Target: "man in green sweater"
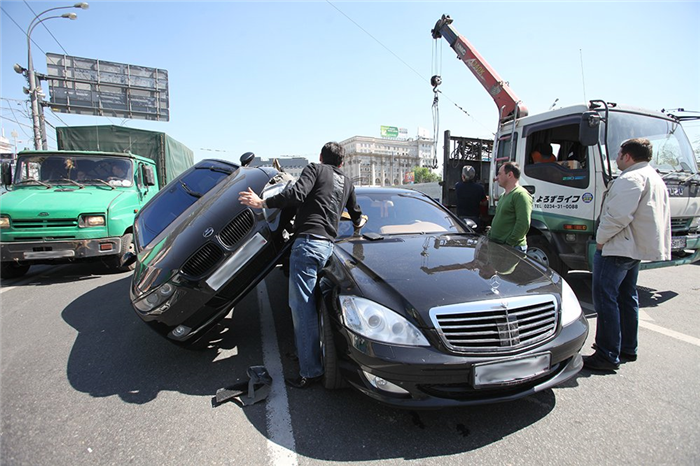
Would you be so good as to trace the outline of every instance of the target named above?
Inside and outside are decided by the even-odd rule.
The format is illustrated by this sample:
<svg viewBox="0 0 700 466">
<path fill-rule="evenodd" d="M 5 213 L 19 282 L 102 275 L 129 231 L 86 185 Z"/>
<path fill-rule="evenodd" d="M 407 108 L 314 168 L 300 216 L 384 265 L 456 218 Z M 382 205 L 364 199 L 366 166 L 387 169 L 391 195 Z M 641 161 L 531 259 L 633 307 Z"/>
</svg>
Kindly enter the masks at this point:
<svg viewBox="0 0 700 466">
<path fill-rule="evenodd" d="M 519 185 L 520 171 L 519 165 L 514 162 L 506 162 L 500 166 L 495 181 L 505 189 L 505 193 L 499 199 L 488 236 L 493 241 L 511 246 L 525 253 L 527 249 L 526 237 L 530 226 L 533 199 L 526 189 Z"/>
</svg>

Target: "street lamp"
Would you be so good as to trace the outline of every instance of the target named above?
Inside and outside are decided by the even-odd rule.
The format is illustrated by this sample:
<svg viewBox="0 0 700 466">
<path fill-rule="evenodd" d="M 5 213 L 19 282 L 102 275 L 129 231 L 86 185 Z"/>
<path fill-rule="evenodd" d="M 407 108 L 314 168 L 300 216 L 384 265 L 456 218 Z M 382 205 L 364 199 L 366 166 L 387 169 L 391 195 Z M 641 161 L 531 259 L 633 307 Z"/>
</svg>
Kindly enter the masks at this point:
<svg viewBox="0 0 700 466">
<path fill-rule="evenodd" d="M 34 146 L 36 150 L 42 149 L 47 150 L 48 148 L 44 123 L 43 118 L 43 110 L 39 102 L 38 89 L 31 51 L 31 35 L 34 29 L 41 23 L 48 20 L 58 18 L 64 18 L 72 20 L 77 19 L 77 14 L 73 13 L 69 13 L 41 18 L 39 17 L 46 13 L 60 9 L 75 8 L 88 9 L 89 5 L 83 1 L 70 6 L 57 7 L 46 10 L 36 15 L 29 25 L 27 32 L 27 43 L 28 67 L 26 70 L 26 75 L 28 80 L 32 114 L 34 138 Z M 19 73 L 24 71 L 21 66 L 15 64 L 15 70 Z"/>
</svg>

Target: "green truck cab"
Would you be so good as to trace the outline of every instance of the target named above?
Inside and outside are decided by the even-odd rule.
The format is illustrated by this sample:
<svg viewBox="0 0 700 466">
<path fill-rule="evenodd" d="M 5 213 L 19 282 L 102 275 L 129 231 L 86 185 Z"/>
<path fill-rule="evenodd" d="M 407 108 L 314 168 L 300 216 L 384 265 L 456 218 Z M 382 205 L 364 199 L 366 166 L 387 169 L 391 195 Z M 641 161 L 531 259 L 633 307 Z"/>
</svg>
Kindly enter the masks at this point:
<svg viewBox="0 0 700 466">
<path fill-rule="evenodd" d="M 81 147 L 101 147 L 118 149 L 116 142 L 128 139 L 130 147 L 138 147 L 134 143 L 138 137 L 148 137 L 151 141 L 139 150 L 150 157 L 120 151 L 84 150 L 25 151 L 19 153 L 13 168 L 10 164 L 2 164 L 2 184 L 11 187 L 0 199 L 0 223 L 1 277 L 15 278 L 26 274 L 31 265 L 68 263 L 81 261 L 100 261 L 114 270 L 127 271 L 133 266 L 124 265 L 124 255 L 133 249 L 133 223 L 135 215 L 166 183 L 193 164 L 193 156 L 190 150 L 163 134 L 148 131 L 107 127 L 80 127 L 67 129 L 81 137 L 66 136 L 67 132 L 59 132 L 59 143 L 78 140 Z M 90 143 L 90 134 L 101 132 L 99 144 Z M 162 142 L 175 142 L 172 148 Z"/>
</svg>

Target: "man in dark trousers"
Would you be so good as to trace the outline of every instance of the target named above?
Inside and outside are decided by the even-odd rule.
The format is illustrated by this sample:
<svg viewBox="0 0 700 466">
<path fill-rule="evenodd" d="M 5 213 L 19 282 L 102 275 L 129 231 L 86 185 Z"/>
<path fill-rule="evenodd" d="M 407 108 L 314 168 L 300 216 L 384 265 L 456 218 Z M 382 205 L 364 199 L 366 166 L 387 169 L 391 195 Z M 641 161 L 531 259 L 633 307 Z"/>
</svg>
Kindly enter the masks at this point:
<svg viewBox="0 0 700 466">
<path fill-rule="evenodd" d="M 473 167 L 469 165 L 465 165 L 462 169 L 461 177 L 462 181 L 455 184 L 457 217 L 470 219 L 476 223 L 476 230 L 481 231 L 482 224 L 480 218 L 480 208 L 482 201 L 486 200 L 485 190 L 482 185 L 474 181 L 475 175 L 475 171 Z"/>
<path fill-rule="evenodd" d="M 641 260 L 661 261 L 671 259 L 671 232 L 669 199 L 666 185 L 654 167 L 649 164 L 653 156 L 652 143 L 647 139 L 640 138 L 627 140 L 621 144 L 616 161 L 621 173 L 609 186 L 603 201 L 599 223 L 596 233 L 597 248 L 593 261 L 592 293 L 594 306 L 598 317 L 595 340 L 596 352 L 583 358 L 585 368 L 596 371 L 616 371 L 621 362 L 637 361 L 639 303 L 637 289 L 637 279 Z"/>
<path fill-rule="evenodd" d="M 320 340 L 314 291 L 319 273 L 332 253 L 341 215 L 346 208 L 357 231 L 367 222 L 357 202 L 352 181 L 340 170 L 345 154 L 343 147 L 333 141 L 323 145 L 320 156 L 320 164 L 314 163 L 307 165 L 294 185 L 278 194 L 263 200 L 250 189 L 239 193 L 239 202 L 254 208 L 275 208 L 296 207 L 295 234 L 290 257 L 289 300 L 294 326 L 296 346 L 300 369 L 299 377 L 286 379 L 287 384 L 297 388 L 305 388 L 321 380 L 323 372 L 320 350 Z"/>
</svg>

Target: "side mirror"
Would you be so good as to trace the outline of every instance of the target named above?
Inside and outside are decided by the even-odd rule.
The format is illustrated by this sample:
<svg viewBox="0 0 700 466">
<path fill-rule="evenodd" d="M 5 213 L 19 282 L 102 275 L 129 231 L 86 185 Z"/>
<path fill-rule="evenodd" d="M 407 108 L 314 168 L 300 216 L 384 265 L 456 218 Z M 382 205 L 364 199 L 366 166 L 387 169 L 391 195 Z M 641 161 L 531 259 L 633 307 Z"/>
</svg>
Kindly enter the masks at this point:
<svg viewBox="0 0 700 466">
<path fill-rule="evenodd" d="M 579 127 L 579 142 L 584 146 L 592 146 L 598 144 L 599 140 L 599 131 L 601 119 L 600 115 L 595 111 L 583 113 Z"/>
<path fill-rule="evenodd" d="M 241 154 L 240 160 L 241 166 L 248 166 L 254 160 L 255 156 L 256 155 L 252 152 L 247 152 L 242 155 Z"/>
<path fill-rule="evenodd" d="M 1 181 L 2 185 L 7 186 L 11 185 L 12 183 L 12 167 L 10 162 L 4 162 L 3 164 L 2 162 L 1 175 Z"/>
<path fill-rule="evenodd" d="M 145 165 L 143 167 L 143 176 L 144 184 L 147 186 L 155 186 L 156 184 L 155 174 L 152 167 Z"/>
</svg>

